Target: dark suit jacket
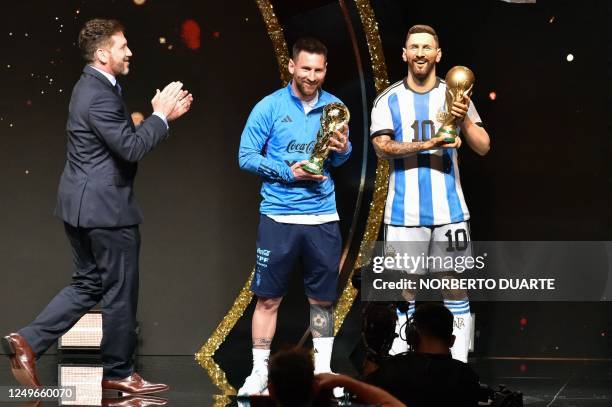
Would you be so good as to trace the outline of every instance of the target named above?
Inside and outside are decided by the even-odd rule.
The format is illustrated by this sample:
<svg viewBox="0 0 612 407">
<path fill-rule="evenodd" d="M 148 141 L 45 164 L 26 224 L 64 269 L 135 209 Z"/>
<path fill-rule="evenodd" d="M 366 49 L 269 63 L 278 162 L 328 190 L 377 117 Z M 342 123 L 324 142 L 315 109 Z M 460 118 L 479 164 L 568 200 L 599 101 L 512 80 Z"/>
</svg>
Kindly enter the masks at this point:
<svg viewBox="0 0 612 407">
<path fill-rule="evenodd" d="M 74 227 L 118 227 L 138 224 L 142 222 L 142 214 L 133 194 L 133 184 L 137 169 L 136 162 L 168 136 L 167 126 L 162 119 L 154 115 L 148 118 L 136 129 L 118 91 L 105 76 L 90 66 L 86 66 L 72 93 L 67 124 L 67 160 L 59 184 L 55 215 Z"/>
</svg>

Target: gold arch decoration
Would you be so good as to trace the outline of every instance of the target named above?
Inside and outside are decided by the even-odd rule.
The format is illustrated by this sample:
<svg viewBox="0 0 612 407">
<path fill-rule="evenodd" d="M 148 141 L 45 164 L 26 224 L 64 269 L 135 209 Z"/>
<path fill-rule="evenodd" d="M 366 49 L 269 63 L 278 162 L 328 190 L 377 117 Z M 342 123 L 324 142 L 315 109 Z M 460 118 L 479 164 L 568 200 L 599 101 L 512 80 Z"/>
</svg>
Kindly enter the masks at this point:
<svg viewBox="0 0 612 407">
<path fill-rule="evenodd" d="M 371 258 L 373 246 L 377 238 L 382 220 L 387 192 L 389 169 L 388 161 L 379 159 L 377 164 L 373 198 L 370 206 L 364 234 L 360 246 L 358 255 L 349 277 L 335 308 L 334 315 L 334 332 L 338 332 L 357 295 L 357 290 L 352 286 L 350 276 L 358 269 L 368 264 Z M 212 357 L 227 337 L 250 303 L 253 297 L 250 286 L 254 273 L 253 269 L 230 309 L 208 339 L 195 355 L 195 359 L 206 371 L 213 383 L 223 393 L 214 397 L 214 406 L 226 406 L 230 401 L 229 396 L 236 394 L 236 389 L 230 385 L 224 372 Z M 389 84 L 384 56 L 376 18 L 369 0 L 355 0 L 356 5 L 365 34 L 377 93 L 382 92 Z M 285 85 L 290 81 L 290 75 L 286 68 L 289 58 L 289 52 L 283 32 L 269 0 L 255 0 L 263 19 L 272 44 L 279 68 L 281 82 Z"/>
<path fill-rule="evenodd" d="M 357 291 L 351 283 L 351 278 L 355 271 L 369 263 L 374 245 L 377 239 L 384 212 L 385 202 L 388 188 L 389 164 L 387 160 L 378 159 L 376 171 L 373 199 L 370 205 L 369 213 L 357 258 L 334 310 L 334 334 L 337 334 L 357 295 Z M 355 1 L 366 37 L 375 84 L 376 92 L 380 93 L 388 87 L 389 83 L 384 55 L 382 48 L 382 43 L 378 30 L 378 24 L 369 0 L 355 0 Z"/>
</svg>

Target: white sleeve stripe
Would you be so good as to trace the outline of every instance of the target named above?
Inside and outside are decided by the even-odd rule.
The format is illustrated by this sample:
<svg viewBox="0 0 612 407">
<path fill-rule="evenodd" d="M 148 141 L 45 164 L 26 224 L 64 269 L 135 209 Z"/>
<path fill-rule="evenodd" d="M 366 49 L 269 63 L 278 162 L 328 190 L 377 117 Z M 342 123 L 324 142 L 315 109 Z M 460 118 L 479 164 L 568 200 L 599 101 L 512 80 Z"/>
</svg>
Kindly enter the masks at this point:
<svg viewBox="0 0 612 407">
<path fill-rule="evenodd" d="M 378 95 L 374 101 L 373 106 L 376 107 L 376 106 L 381 98 L 382 98 L 386 95 L 393 89 L 399 85 L 403 83 L 403 79 L 399 81 L 390 86 L 386 89 L 379 95 Z"/>
</svg>

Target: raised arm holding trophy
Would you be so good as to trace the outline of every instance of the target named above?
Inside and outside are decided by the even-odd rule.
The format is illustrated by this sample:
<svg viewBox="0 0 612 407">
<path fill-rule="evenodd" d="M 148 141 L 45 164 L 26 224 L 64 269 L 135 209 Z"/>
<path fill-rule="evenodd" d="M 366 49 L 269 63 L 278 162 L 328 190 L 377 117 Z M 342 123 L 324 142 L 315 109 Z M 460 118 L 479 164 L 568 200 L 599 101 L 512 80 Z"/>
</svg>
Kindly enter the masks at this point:
<svg viewBox="0 0 612 407">
<path fill-rule="evenodd" d="M 458 150 L 464 137 L 470 147 L 478 154 L 485 155 L 489 150 L 490 140 L 470 97 L 475 76 L 468 68 L 457 66 L 448 71 L 445 82 L 436 76 L 436 65 L 441 61 L 442 53 L 436 31 L 428 25 L 416 25 L 409 29 L 402 55 L 408 69 L 407 76 L 391 86 L 376 99 L 373 105 L 370 136 L 378 157 L 391 161 L 388 193 L 384 219 L 386 242 L 430 242 L 425 256 L 445 256 L 439 245 L 430 244 L 444 240 L 449 236 L 462 236 L 465 243 L 470 242 L 469 213 L 464 197 L 459 177 Z M 445 305 L 453 314 L 456 340 L 452 349 L 453 357 L 466 362 L 472 322 L 466 290 L 441 290 Z M 408 301 L 407 312 L 398 312 L 397 331 L 411 317 L 415 306 L 415 291 L 403 291 L 403 297 Z M 422 267 L 413 274 L 438 273 L 446 278 L 454 278 L 452 269 Z M 393 355 L 407 350 L 407 342 L 397 337 L 392 346 Z M 418 257 L 423 254 L 408 251 L 405 255 Z"/>
</svg>

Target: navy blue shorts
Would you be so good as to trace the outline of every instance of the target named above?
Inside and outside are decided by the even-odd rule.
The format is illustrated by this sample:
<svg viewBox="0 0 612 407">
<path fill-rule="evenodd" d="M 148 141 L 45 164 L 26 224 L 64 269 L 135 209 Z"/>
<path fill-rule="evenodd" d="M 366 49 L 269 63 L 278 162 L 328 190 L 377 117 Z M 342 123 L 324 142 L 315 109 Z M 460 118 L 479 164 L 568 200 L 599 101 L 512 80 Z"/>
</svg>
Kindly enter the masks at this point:
<svg viewBox="0 0 612 407">
<path fill-rule="evenodd" d="M 337 297 L 337 290 L 341 249 L 341 237 L 338 222 L 333 222 L 317 225 L 286 224 L 277 222 L 265 215 L 261 215 L 258 230 L 255 274 L 250 288 L 258 297 L 273 298 L 283 297 L 287 292 L 291 274 L 298 260 L 301 259 L 303 264 L 305 293 L 310 298 L 322 301 L 334 301 Z"/>
</svg>

